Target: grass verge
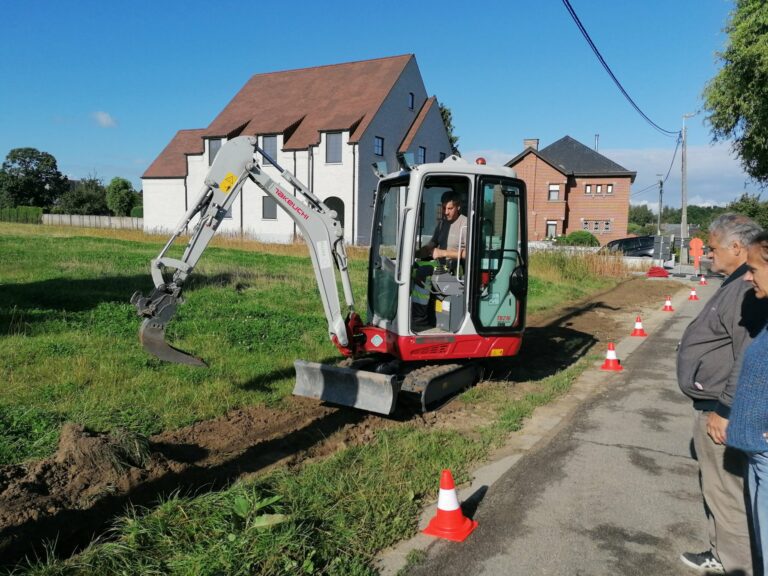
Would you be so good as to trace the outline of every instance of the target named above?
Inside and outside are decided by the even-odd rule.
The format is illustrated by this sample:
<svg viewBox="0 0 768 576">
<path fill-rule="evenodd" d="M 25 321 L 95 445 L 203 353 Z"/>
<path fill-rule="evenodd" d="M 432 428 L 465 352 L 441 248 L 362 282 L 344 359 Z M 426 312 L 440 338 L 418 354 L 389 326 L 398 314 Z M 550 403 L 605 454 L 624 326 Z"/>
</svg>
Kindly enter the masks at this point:
<svg viewBox="0 0 768 576">
<path fill-rule="evenodd" d="M 350 448 L 319 462 L 309 463 L 296 470 L 278 470 L 256 480 L 241 482 L 225 491 L 194 497 L 175 495 L 151 511 L 133 510 L 116 524 L 110 542 L 96 543 L 79 555 L 63 561 L 51 559 L 18 568 L 14 573 L 47 576 L 106 574 L 173 574 L 282 575 L 313 574 L 359 576 L 376 574 L 371 562 L 378 551 L 416 533 L 421 506 L 435 498 L 441 469 L 450 467 L 458 483 L 469 480 L 472 465 L 487 458 L 493 448 L 502 445 L 509 431 L 518 430 L 533 410 L 567 391 L 594 358 L 585 358 L 562 372 L 531 385 L 523 395 L 501 384 L 487 383 L 474 389 L 461 401 L 493 405 L 498 417 L 470 435 L 448 430 L 428 430 L 409 425 L 378 432 L 370 444 Z"/>
</svg>

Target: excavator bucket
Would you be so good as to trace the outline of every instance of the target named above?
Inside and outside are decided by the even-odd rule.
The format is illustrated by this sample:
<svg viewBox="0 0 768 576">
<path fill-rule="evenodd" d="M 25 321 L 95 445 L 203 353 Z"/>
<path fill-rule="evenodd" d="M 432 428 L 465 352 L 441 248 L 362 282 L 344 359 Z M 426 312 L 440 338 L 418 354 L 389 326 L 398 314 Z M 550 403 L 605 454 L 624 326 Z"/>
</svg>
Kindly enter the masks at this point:
<svg viewBox="0 0 768 576">
<path fill-rule="evenodd" d="M 296 375 L 296 383 L 292 394 L 321 400 L 334 404 L 352 407 L 367 411 L 388 415 L 394 411 L 400 386 L 397 376 L 327 365 L 299 360 L 294 361 Z"/>
<path fill-rule="evenodd" d="M 139 339 L 144 349 L 149 353 L 164 361 L 198 367 L 206 367 L 207 365 L 203 360 L 171 346 L 165 340 L 165 328 L 163 324 L 159 323 L 151 318 L 146 318 L 142 324 L 139 333 Z"/>
</svg>

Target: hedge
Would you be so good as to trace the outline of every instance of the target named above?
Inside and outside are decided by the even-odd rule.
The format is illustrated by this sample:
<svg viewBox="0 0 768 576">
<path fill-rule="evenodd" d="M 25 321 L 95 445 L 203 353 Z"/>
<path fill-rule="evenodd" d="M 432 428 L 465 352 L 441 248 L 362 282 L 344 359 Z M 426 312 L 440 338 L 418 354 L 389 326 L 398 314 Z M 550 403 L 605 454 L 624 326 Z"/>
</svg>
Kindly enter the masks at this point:
<svg viewBox="0 0 768 576">
<path fill-rule="evenodd" d="M 0 208 L 0 221 L 22 223 L 42 224 L 42 219 L 43 209 L 39 207 L 25 206 L 19 206 L 15 208 Z"/>
</svg>

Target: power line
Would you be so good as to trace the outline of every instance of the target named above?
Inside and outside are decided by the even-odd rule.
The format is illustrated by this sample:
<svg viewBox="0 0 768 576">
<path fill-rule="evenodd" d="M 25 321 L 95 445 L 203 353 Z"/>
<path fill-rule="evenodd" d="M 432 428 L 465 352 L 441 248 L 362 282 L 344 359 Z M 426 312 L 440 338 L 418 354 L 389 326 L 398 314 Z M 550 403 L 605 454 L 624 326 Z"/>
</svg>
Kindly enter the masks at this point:
<svg viewBox="0 0 768 576">
<path fill-rule="evenodd" d="M 679 134 L 676 144 L 676 147 L 673 153 L 673 157 L 668 170 L 664 178 L 663 183 L 666 183 L 667 179 L 668 179 L 675 161 L 677 152 L 680 146 L 682 138 L 682 134 Z M 655 183 L 639 191 L 635 192 L 630 195 L 630 198 L 640 194 L 659 185 Z"/>
<path fill-rule="evenodd" d="M 670 131 L 663 128 L 654 122 L 644 113 L 627 92 L 617 78 L 599 51 L 575 12 L 569 1 L 570 0 L 562 0 L 566 8 L 579 29 L 596 56 L 606 71 L 624 96 L 638 113 L 655 129 L 661 133 L 668 136 L 674 136 L 679 135 L 680 131 Z"/>
</svg>

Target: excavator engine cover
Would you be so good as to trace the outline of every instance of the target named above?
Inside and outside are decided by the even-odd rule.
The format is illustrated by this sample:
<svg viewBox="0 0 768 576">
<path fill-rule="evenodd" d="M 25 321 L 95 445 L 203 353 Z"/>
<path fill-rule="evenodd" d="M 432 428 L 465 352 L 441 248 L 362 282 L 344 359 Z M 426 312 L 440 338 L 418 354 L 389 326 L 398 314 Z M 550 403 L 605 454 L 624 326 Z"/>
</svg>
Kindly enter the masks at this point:
<svg viewBox="0 0 768 576">
<path fill-rule="evenodd" d="M 321 400 L 334 404 L 352 407 L 367 411 L 388 415 L 394 411 L 400 386 L 397 376 L 304 361 L 296 360 L 294 364 L 296 372 L 296 381 L 293 394 Z"/>
</svg>

